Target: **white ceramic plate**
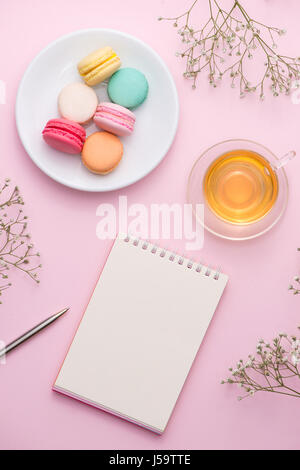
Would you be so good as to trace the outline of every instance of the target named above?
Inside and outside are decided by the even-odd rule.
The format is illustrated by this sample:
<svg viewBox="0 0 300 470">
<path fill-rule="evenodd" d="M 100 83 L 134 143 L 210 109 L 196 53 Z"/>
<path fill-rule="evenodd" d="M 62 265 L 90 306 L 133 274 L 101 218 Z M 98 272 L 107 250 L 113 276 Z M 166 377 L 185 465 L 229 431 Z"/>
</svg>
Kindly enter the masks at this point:
<svg viewBox="0 0 300 470">
<path fill-rule="evenodd" d="M 164 62 L 148 45 L 129 35 L 117 31 L 105 29 L 89 29 L 75 32 L 56 40 L 43 50 L 31 63 L 25 73 L 19 87 L 16 104 L 16 121 L 20 138 L 28 154 L 39 168 L 53 179 L 67 186 L 84 191 L 110 191 L 125 187 L 143 178 L 157 166 L 169 150 L 176 133 L 178 123 L 179 109 L 177 92 L 173 79 Z M 124 155 L 121 162 L 113 172 L 105 176 L 92 174 L 81 163 L 80 155 L 70 155 L 59 152 L 49 147 L 42 139 L 42 130 L 49 119 L 59 117 L 57 106 L 57 98 L 62 87 L 71 82 L 81 80 L 76 67 L 79 60 L 94 50 L 107 45 L 111 46 L 119 55 L 124 66 L 137 68 L 145 74 L 149 82 L 149 95 L 143 104 L 135 110 L 136 118 L 135 132 L 129 137 L 122 138 L 124 146 Z M 94 88 L 100 100 L 107 100 L 106 84 L 101 84 Z M 87 135 L 98 130 L 94 124 L 86 126 Z"/>
</svg>

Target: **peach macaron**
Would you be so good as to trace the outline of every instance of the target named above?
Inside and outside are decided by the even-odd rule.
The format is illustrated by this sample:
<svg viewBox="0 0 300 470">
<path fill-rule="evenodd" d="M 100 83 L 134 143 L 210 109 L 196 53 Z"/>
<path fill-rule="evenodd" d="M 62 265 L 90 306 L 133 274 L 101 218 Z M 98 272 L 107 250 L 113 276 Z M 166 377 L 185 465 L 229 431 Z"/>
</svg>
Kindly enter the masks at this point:
<svg viewBox="0 0 300 470">
<path fill-rule="evenodd" d="M 83 164 L 85 165 L 87 169 L 96 174 L 106 175 L 115 169 L 121 161 L 123 154 L 123 144 L 117 136 L 105 131 L 101 132 L 96 132 L 87 137 L 83 147 L 81 155 Z"/>
</svg>

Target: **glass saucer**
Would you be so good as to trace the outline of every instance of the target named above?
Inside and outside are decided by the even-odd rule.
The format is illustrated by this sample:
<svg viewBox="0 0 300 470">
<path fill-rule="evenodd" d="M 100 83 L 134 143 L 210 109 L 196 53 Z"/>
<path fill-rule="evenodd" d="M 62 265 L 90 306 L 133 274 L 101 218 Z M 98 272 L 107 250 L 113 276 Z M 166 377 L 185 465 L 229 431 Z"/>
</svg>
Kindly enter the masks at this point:
<svg viewBox="0 0 300 470">
<path fill-rule="evenodd" d="M 193 166 L 189 176 L 187 192 L 187 200 L 192 206 L 194 215 L 200 224 L 207 230 L 215 235 L 225 239 L 234 240 L 246 240 L 258 237 L 271 229 L 280 219 L 284 213 L 287 207 L 289 190 L 287 176 L 283 167 L 278 168 L 280 161 L 269 149 L 253 141 L 242 139 L 234 139 L 221 142 L 207 149 L 196 161 Z M 276 201 L 268 213 L 262 218 L 252 223 L 244 224 L 239 224 L 231 223 L 220 218 L 212 211 L 206 201 L 203 189 L 203 181 L 208 168 L 216 158 L 226 153 L 238 149 L 248 150 L 258 154 L 265 158 L 270 164 L 275 169 L 278 181 L 278 193 Z M 197 211 L 197 204 L 204 204 L 204 211 Z"/>
</svg>

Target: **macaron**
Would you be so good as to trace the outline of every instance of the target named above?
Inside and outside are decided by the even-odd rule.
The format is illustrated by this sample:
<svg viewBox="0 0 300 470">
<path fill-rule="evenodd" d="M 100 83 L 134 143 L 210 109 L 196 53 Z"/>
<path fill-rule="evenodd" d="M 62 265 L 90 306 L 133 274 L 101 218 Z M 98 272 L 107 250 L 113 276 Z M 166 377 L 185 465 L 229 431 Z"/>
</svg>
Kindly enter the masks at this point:
<svg viewBox="0 0 300 470">
<path fill-rule="evenodd" d="M 77 123 L 66 119 L 50 119 L 47 123 L 42 133 L 43 138 L 46 143 L 50 146 L 59 151 L 71 154 L 76 154 L 81 152 L 85 141 L 86 136 L 86 132 L 84 128 Z"/>
<path fill-rule="evenodd" d="M 61 91 L 58 98 L 58 105 L 59 111 L 62 117 L 82 124 L 87 123 L 94 115 L 98 102 L 97 96 L 94 90 L 85 84 L 78 82 L 71 83 L 64 87 Z"/>
<path fill-rule="evenodd" d="M 109 81 L 107 90 L 110 99 L 113 102 L 127 108 L 135 108 L 143 103 L 148 94 L 149 87 L 148 82 L 144 74 L 135 68 L 122 68 L 113 74 Z"/>
<path fill-rule="evenodd" d="M 90 135 L 86 140 L 81 155 L 83 164 L 93 173 L 104 175 L 109 173 L 115 169 L 120 162 L 123 155 L 123 144 L 117 136 L 104 131 L 102 132 L 97 132 Z"/>
<path fill-rule="evenodd" d="M 130 135 L 133 131 L 136 118 L 134 114 L 129 110 L 117 104 L 112 103 L 108 102 L 101 102 L 97 107 L 96 112 L 93 119 L 96 125 L 100 128 L 106 131 L 110 132 L 119 136 L 126 136 Z"/>
<path fill-rule="evenodd" d="M 98 84 L 104 80 L 110 77 L 113 73 L 117 71 L 121 65 L 120 59 L 112 48 L 107 46 L 99 49 L 93 52 L 84 58 L 79 62 L 77 67 L 79 73 L 83 78 L 86 84 L 90 86 L 93 86 Z"/>
</svg>

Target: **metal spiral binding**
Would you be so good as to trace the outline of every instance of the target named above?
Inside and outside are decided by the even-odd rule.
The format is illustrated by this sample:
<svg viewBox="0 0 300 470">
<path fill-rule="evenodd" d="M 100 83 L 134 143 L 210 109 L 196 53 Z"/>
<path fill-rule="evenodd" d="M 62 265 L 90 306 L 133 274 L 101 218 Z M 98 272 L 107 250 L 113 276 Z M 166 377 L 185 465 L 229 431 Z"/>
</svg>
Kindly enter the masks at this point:
<svg viewBox="0 0 300 470">
<path fill-rule="evenodd" d="M 158 254 L 162 258 L 167 258 L 168 261 L 172 262 L 176 262 L 180 265 L 183 265 L 186 261 L 185 267 L 196 272 L 211 278 L 215 280 L 218 280 L 221 274 L 220 267 L 216 270 L 211 267 L 195 261 L 190 259 L 188 259 L 177 253 L 160 247 L 147 241 L 142 240 L 138 237 L 127 235 L 120 238 L 125 242 L 137 247 L 140 246 L 141 249 L 145 251 L 149 249 L 151 253 L 155 255 Z"/>
</svg>

